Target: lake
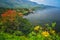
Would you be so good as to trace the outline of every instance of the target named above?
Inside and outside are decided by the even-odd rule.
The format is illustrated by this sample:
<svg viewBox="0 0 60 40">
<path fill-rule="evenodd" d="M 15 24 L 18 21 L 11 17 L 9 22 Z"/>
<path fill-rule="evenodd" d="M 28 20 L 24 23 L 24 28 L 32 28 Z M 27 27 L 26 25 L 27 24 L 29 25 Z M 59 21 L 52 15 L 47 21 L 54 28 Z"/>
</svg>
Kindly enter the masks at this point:
<svg viewBox="0 0 60 40">
<path fill-rule="evenodd" d="M 48 23 L 56 22 L 57 24 L 56 25 L 56 29 L 59 29 L 60 29 L 60 9 L 58 8 L 50 8 L 50 9 L 38 10 L 34 11 L 34 12 L 29 14 L 29 15 L 23 17 L 26 18 L 34 25 L 44 25 Z M 60 30 L 57 30 L 59 31 L 60 31 Z"/>
</svg>

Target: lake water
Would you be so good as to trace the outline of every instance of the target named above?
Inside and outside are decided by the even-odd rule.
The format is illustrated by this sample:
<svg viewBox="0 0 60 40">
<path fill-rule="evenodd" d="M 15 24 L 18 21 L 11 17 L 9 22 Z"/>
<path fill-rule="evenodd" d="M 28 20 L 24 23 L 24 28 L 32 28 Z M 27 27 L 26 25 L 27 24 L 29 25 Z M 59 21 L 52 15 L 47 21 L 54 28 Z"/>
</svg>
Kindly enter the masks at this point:
<svg viewBox="0 0 60 40">
<path fill-rule="evenodd" d="M 39 24 L 43 25 L 48 23 L 52 23 L 53 21 L 57 23 L 57 26 L 60 26 L 60 9 L 58 8 L 50 8 L 50 9 L 38 10 L 37 9 L 34 13 L 30 13 L 29 15 L 23 17 L 26 18 L 34 25 L 41 25 Z M 60 27 L 56 27 L 57 29 L 60 29 Z M 60 30 L 58 30 L 58 31 L 59 31 Z"/>
</svg>

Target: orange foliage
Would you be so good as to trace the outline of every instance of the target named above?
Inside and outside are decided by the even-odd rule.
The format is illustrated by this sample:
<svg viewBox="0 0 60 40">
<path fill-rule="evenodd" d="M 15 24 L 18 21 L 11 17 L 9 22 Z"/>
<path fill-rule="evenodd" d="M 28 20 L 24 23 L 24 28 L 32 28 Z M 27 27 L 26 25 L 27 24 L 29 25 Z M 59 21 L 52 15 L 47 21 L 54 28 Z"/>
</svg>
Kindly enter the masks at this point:
<svg viewBox="0 0 60 40">
<path fill-rule="evenodd" d="M 7 11 L 2 14 L 1 13 L 2 19 L 5 23 L 8 18 L 9 21 L 13 21 L 15 16 L 16 16 L 16 11 L 14 10 L 9 10 Z"/>
<path fill-rule="evenodd" d="M 16 20 L 15 19 L 15 18 L 17 15 L 18 14 L 18 16 L 23 16 L 23 14 L 21 13 L 17 13 L 15 10 L 7 10 L 7 11 L 2 14 L 1 13 L 2 19 L 4 22 L 8 19 L 10 21 Z"/>
<path fill-rule="evenodd" d="M 3 17 L 6 17 L 11 16 L 9 17 L 13 16 L 11 17 L 16 16 L 16 11 L 14 10 L 9 10 L 0 15 Z"/>
</svg>

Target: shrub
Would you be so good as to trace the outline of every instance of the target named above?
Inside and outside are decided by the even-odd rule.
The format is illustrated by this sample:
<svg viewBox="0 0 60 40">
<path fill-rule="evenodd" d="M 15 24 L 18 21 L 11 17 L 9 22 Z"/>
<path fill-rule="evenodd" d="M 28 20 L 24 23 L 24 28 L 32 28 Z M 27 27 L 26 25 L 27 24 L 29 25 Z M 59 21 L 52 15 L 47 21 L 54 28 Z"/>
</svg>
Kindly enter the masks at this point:
<svg viewBox="0 0 60 40">
<path fill-rule="evenodd" d="M 2 16 L 2 17 L 0 21 L 0 26 L 2 31 L 10 33 L 14 33 L 17 29 L 17 31 L 21 31 L 22 33 L 27 34 L 32 30 L 32 26 L 27 19 L 23 18 L 23 16 L 21 16 L 22 14 L 21 15 L 19 14 L 14 10 L 9 10 L 0 15 Z"/>
</svg>

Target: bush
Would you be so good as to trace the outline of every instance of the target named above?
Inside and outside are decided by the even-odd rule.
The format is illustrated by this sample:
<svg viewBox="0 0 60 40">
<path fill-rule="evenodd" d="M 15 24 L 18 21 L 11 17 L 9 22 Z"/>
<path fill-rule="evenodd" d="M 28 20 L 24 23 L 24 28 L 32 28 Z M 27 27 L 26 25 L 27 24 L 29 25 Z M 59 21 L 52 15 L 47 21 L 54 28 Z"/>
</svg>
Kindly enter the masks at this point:
<svg viewBox="0 0 60 40">
<path fill-rule="evenodd" d="M 0 23 L 0 27 L 2 31 L 7 32 L 12 34 L 13 33 L 17 30 L 18 31 L 20 31 L 24 34 L 28 34 L 31 30 L 32 32 L 32 26 L 27 19 L 23 18 L 24 17 L 19 14 L 14 10 L 9 10 L 7 11 L 2 14 L 1 15 L 2 19 L 1 17 Z"/>
</svg>

